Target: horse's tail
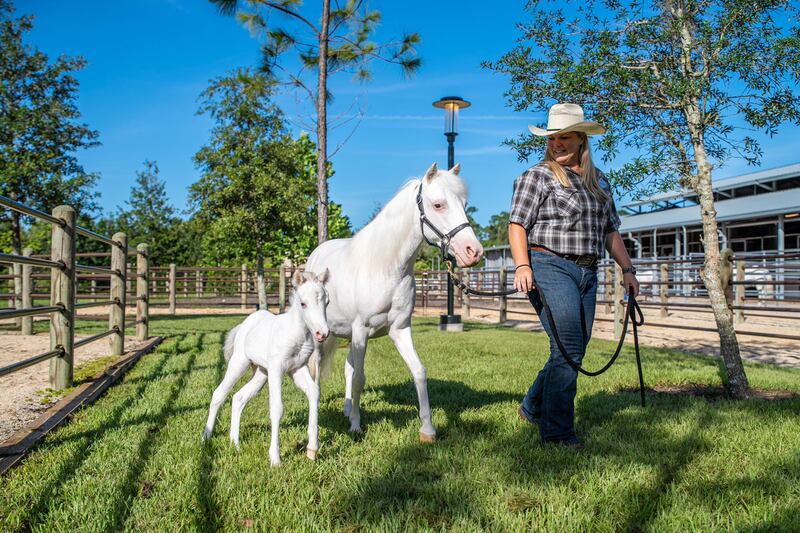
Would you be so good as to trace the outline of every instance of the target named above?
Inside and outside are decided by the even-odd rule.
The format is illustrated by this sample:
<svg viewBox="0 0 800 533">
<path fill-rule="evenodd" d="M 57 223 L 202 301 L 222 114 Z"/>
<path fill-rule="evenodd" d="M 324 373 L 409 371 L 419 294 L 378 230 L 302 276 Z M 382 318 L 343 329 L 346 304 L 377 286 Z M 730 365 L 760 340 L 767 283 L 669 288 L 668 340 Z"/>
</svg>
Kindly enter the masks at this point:
<svg viewBox="0 0 800 533">
<path fill-rule="evenodd" d="M 229 362 L 233 354 L 235 338 L 238 331 L 242 324 L 239 324 L 228 332 L 225 339 L 223 351 L 224 357 L 226 362 Z"/>
<path fill-rule="evenodd" d="M 333 357 L 336 350 L 337 342 L 335 336 L 331 335 L 327 340 L 316 348 L 312 354 L 308 362 L 308 366 L 312 376 L 317 382 L 330 376 L 332 371 Z M 319 380 L 317 377 L 317 369 L 319 369 Z"/>
</svg>

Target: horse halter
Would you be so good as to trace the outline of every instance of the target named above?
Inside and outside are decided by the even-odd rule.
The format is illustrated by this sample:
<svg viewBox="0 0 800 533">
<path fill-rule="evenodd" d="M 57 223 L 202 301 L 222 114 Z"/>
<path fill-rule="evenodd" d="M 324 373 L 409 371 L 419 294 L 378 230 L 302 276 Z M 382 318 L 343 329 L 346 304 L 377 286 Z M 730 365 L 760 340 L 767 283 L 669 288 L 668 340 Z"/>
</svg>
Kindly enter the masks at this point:
<svg viewBox="0 0 800 533">
<path fill-rule="evenodd" d="M 421 195 L 424 179 L 424 177 L 420 182 L 416 198 L 416 202 L 420 213 L 420 226 L 423 237 L 427 243 L 440 249 L 443 259 L 447 260 L 447 252 L 451 239 L 460 231 L 470 226 L 469 222 L 463 223 L 455 227 L 446 234 L 441 231 L 426 217 L 423 205 L 423 200 Z M 430 241 L 425 234 L 424 229 L 425 224 L 436 234 L 439 239 L 439 244 Z"/>
</svg>

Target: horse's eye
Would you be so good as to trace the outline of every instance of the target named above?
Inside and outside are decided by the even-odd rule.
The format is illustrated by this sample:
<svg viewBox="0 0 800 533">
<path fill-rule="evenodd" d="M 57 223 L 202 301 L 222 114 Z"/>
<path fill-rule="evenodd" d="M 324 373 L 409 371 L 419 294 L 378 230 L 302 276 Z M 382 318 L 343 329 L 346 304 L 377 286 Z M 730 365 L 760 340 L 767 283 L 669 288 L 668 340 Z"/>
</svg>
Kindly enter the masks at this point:
<svg viewBox="0 0 800 533">
<path fill-rule="evenodd" d="M 306 307 L 307 309 L 307 304 L 305 302 L 301 302 L 301 307 L 305 309 Z"/>
<path fill-rule="evenodd" d="M 434 208 L 438 210 L 438 209 L 442 209 L 444 206 L 444 204 L 440 202 L 436 202 L 438 203 L 434 203 Z"/>
</svg>

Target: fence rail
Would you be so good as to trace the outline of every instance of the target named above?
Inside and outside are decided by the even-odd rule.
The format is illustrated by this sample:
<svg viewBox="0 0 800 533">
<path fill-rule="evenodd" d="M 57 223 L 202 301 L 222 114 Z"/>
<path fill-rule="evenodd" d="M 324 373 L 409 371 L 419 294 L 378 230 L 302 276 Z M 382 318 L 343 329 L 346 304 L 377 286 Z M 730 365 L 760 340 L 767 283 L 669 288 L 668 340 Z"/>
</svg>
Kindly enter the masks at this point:
<svg viewBox="0 0 800 533">
<path fill-rule="evenodd" d="M 730 269 L 730 295 L 729 306 L 734 313 L 738 334 L 758 337 L 800 340 L 800 335 L 794 334 L 792 322 L 800 318 L 800 254 L 793 252 L 763 256 L 733 256 L 732 262 L 724 267 Z M 682 309 L 699 316 L 708 313 L 707 320 L 712 320 L 712 310 L 700 272 L 704 258 L 693 258 L 633 260 L 639 271 L 638 276 L 640 283 L 640 305 L 644 308 L 658 309 L 660 318 L 667 318 L 671 309 Z M 622 275 L 606 260 L 598 266 L 598 281 L 597 304 L 604 307 L 606 313 L 615 313 L 615 319 L 597 317 L 597 321 L 613 320 L 618 335 L 623 315 L 624 295 L 616 293 Z M 469 318 L 472 309 L 498 312 L 499 321 L 503 321 L 508 313 L 525 316 L 536 316 L 535 312 L 527 306 L 520 308 L 509 307 L 511 303 L 528 302 L 524 295 L 493 298 L 466 296 L 456 291 L 456 305 L 461 305 L 461 314 Z M 424 311 L 428 306 L 439 307 L 446 299 L 446 271 L 428 271 L 416 273 L 417 303 Z M 502 284 L 503 269 L 488 269 L 476 270 L 464 269 L 460 275 L 475 289 L 491 291 L 513 288 L 513 275 L 508 275 L 506 281 Z M 741 329 L 749 317 L 774 318 L 790 329 L 787 334 Z M 681 326 L 648 319 L 648 325 L 655 327 L 676 328 Z M 717 331 L 714 327 L 686 326 L 686 330 Z"/>
<path fill-rule="evenodd" d="M 122 353 L 125 327 L 125 308 L 135 306 L 136 338 L 147 338 L 150 307 L 166 308 L 172 315 L 182 308 L 211 307 L 237 307 L 244 312 L 259 307 L 259 274 L 251 267 L 181 267 L 174 265 L 150 267 L 147 246 L 143 244 L 135 249 L 136 264 L 126 264 L 126 256 L 131 255 L 123 234 L 116 234 L 109 240 L 114 243 L 111 253 L 80 254 L 86 258 L 111 257 L 110 266 L 88 266 L 75 263 L 74 247 L 72 257 L 59 255 L 55 245 L 50 258 L 0 254 L 0 262 L 15 262 L 19 257 L 26 273 L 0 276 L 0 297 L 25 303 L 0 312 L 0 319 L 22 317 L 23 332 L 31 330 L 32 315 L 51 313 L 51 329 L 55 332 L 51 351 L 32 358 L 53 358 L 66 362 L 75 348 L 106 337 L 112 337 L 113 353 Z M 800 254 L 791 253 L 757 257 L 734 257 L 730 265 L 729 306 L 733 310 L 738 333 L 746 335 L 800 340 L 800 336 L 739 328 L 750 317 L 773 317 L 788 321 L 800 320 Z M 640 305 L 645 308 L 657 309 L 662 318 L 669 316 L 670 310 L 683 310 L 693 315 L 706 313 L 711 320 L 711 309 L 700 273 L 702 257 L 634 260 L 638 268 L 641 287 Z M 596 318 L 614 322 L 616 334 L 621 330 L 624 296 L 619 286 L 620 272 L 608 262 L 599 264 L 597 302 L 612 318 Z M 500 320 L 505 321 L 508 315 L 535 316 L 524 295 L 494 298 L 465 296 L 456 290 L 456 305 L 460 305 L 462 315 L 469 317 L 472 309 L 496 311 Z M 75 343 L 60 319 L 72 325 L 75 310 L 110 306 L 109 330 Z M 443 306 L 446 300 L 447 271 L 416 272 L 417 305 L 423 309 Z M 291 266 L 264 270 L 262 282 L 266 288 L 266 307 L 281 313 L 287 305 L 287 282 L 291 275 Z M 488 291 L 507 289 L 513 284 L 513 274 L 503 269 L 465 269 L 461 274 L 472 288 Z M 61 274 L 70 273 L 74 292 L 68 306 Z M 0 374 L 32 364 L 28 360 L 0 369 Z M 32 273 L 32 268 L 51 268 L 51 276 Z M 679 326 L 648 320 L 652 327 L 674 328 Z M 716 331 L 705 326 L 685 326 L 687 330 Z M 35 301 L 48 297 L 50 305 L 33 305 Z M 66 231 L 69 227 L 54 224 L 52 232 Z"/>
<path fill-rule="evenodd" d="M 125 233 L 116 233 L 110 238 L 77 226 L 75 210 L 69 206 L 58 206 L 49 214 L 0 195 L 0 206 L 51 223 L 51 253 L 49 258 L 32 257 L 32 249 L 25 248 L 23 255 L 0 253 L 0 263 L 12 264 L 12 276 L 2 276 L 2 280 L 12 282 L 11 292 L 5 294 L 12 297 L 10 309 L 0 310 L 0 319 L 20 318 L 19 326 L 23 334 L 33 334 L 33 315 L 50 315 L 51 350 L 0 368 L 0 377 L 46 360 L 50 360 L 50 380 L 52 388 L 61 389 L 72 385 L 74 369 L 74 349 L 106 337 L 111 337 L 111 355 L 121 355 L 124 351 L 126 291 L 127 279 L 126 258 L 129 252 Z M 108 330 L 76 342 L 74 338 L 75 310 L 100 305 L 110 305 Z M 110 259 L 110 268 L 75 263 L 77 256 L 86 257 L 88 254 L 77 254 L 75 238 L 79 235 L 111 246 Z M 98 274 L 107 276 L 110 300 L 79 304 L 76 290 L 82 279 L 78 271 L 92 272 L 92 289 L 95 289 L 95 279 Z M 47 293 L 35 292 L 35 282 L 49 277 L 32 274 L 33 267 L 50 269 L 49 288 Z M 141 281 L 147 286 L 147 258 L 146 247 L 137 249 L 137 263 L 144 263 L 144 277 Z M 49 298 L 50 305 L 33 306 L 34 298 Z M 139 338 L 147 338 L 148 331 L 145 326 Z M 146 314 L 142 322 L 147 326 Z"/>
</svg>

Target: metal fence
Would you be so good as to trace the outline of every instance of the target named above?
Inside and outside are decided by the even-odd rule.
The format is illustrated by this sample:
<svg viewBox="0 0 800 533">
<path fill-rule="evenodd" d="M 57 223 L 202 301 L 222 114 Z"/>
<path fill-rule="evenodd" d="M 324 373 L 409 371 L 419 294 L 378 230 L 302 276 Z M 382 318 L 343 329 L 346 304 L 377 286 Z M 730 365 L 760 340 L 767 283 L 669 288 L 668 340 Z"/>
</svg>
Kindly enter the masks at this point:
<svg viewBox="0 0 800 533">
<path fill-rule="evenodd" d="M 50 315 L 50 350 L 4 367 L 0 368 L 0 377 L 49 359 L 51 387 L 59 389 L 73 385 L 74 349 L 111 336 L 111 355 L 121 355 L 124 351 L 127 268 L 126 257 L 128 253 L 127 238 L 124 233 L 116 233 L 110 238 L 77 226 L 75 210 L 69 206 L 57 206 L 50 215 L 5 197 L 0 196 L 1 206 L 52 224 L 50 257 L 34 257 L 29 249 L 24 250 L 23 255 L 0 254 L 0 262 L 22 266 L 21 271 L 5 277 L 7 282 L 11 277 L 10 308 L 0 310 L 0 319 L 19 318 L 22 334 L 33 334 L 33 316 Z M 101 306 L 109 306 L 109 329 L 76 342 L 74 338 L 75 314 L 76 310 Z M 137 256 L 137 335 L 141 340 L 148 337 L 147 300 L 147 245 L 141 244 L 135 252 Z M 109 267 L 77 263 L 76 236 L 86 237 L 111 246 Z M 107 280 L 107 293 L 88 295 L 92 301 L 80 302 L 87 295 L 76 295 L 76 286 L 80 280 L 90 280 L 94 288 L 98 279 Z M 46 293 L 36 292 L 34 282 L 49 277 L 49 289 Z M 33 268 L 49 270 L 49 275 L 33 275 Z M 49 305 L 34 305 L 35 300 L 49 298 Z M 88 273 L 79 277 L 78 272 Z"/>
</svg>

